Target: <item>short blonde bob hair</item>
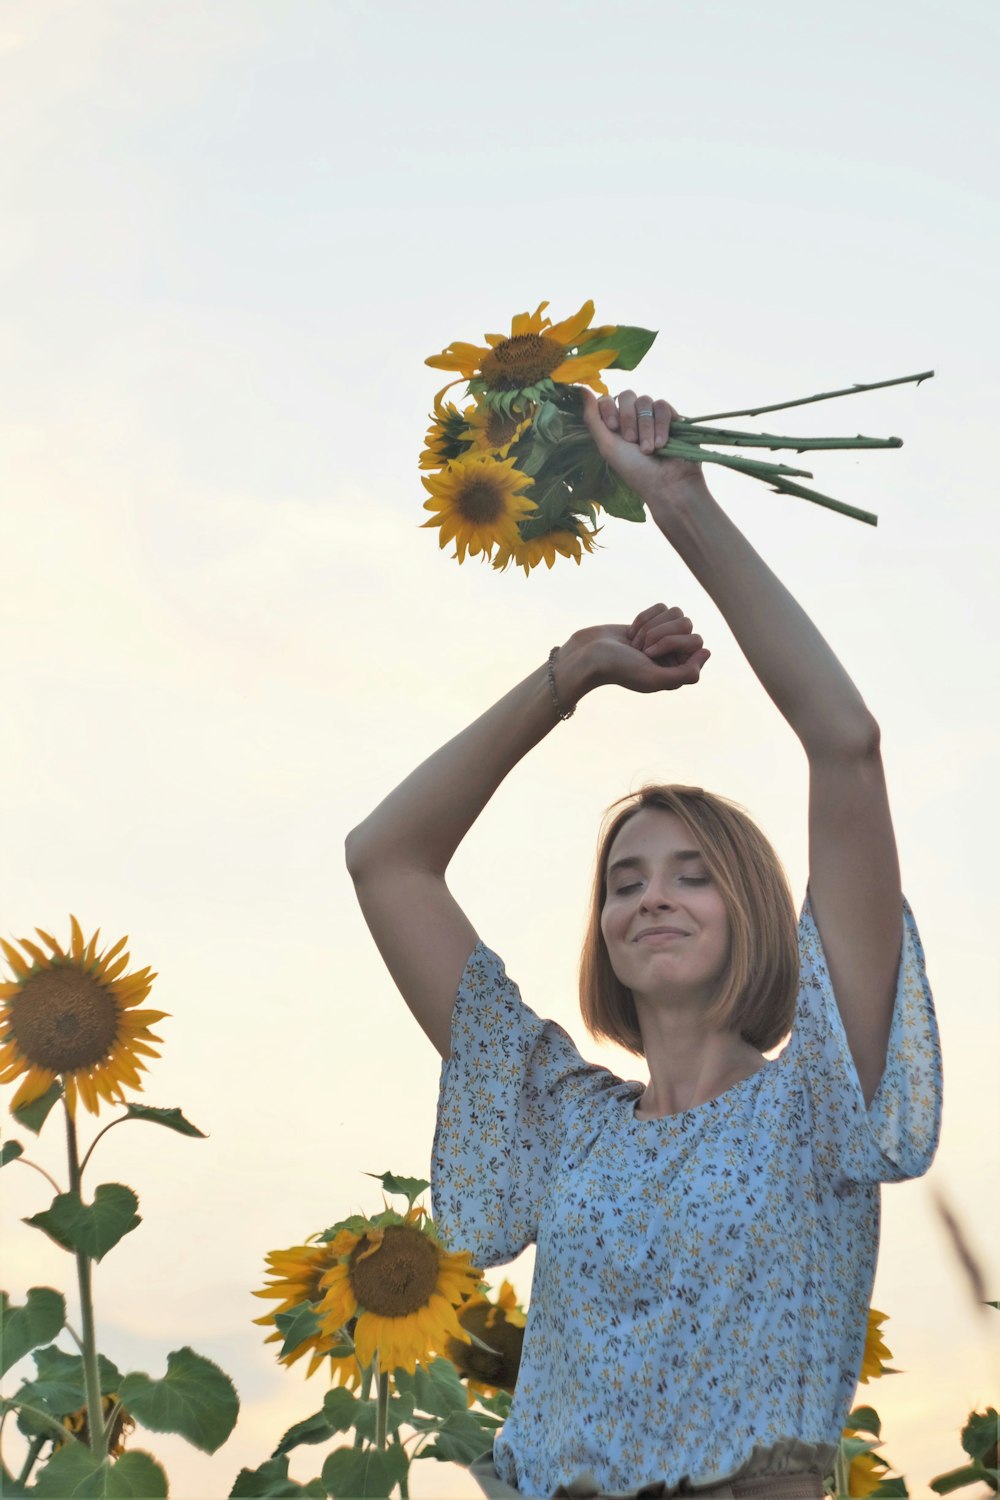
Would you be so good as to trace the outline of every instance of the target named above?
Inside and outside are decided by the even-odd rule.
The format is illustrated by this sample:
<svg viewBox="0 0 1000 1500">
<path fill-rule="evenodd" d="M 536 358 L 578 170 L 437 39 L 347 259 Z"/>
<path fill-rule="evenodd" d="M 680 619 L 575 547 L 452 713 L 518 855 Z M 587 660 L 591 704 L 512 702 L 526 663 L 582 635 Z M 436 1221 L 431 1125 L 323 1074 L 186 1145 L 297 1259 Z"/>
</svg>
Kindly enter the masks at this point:
<svg viewBox="0 0 1000 1500">
<path fill-rule="evenodd" d="M 613 804 L 599 842 L 591 906 L 580 966 L 580 1001 L 584 1022 L 593 1036 L 608 1039 L 641 1057 L 645 1053 L 633 996 L 614 973 L 601 930 L 601 917 L 607 894 L 607 866 L 611 848 L 622 827 L 641 810 L 652 808 L 675 814 L 691 833 L 722 896 L 730 925 L 730 951 L 719 994 L 706 1015 L 714 1029 L 733 1031 L 761 1051 L 771 1049 L 789 1032 L 794 1015 L 799 973 L 796 916 L 785 872 L 771 845 L 740 805 L 696 787 L 651 784 Z"/>
</svg>

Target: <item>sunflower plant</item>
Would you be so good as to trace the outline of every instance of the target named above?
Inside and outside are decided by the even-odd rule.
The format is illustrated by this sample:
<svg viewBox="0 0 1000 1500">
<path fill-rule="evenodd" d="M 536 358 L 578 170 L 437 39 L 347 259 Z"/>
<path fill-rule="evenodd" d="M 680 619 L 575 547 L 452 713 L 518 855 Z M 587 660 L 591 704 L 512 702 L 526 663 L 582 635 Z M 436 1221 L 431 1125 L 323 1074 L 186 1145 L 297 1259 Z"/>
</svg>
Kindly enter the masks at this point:
<svg viewBox="0 0 1000 1500">
<path fill-rule="evenodd" d="M 656 331 L 629 325 L 593 325 L 594 303 L 588 300 L 575 315 L 555 324 L 546 314 L 548 302 L 512 318 L 510 333 L 486 334 L 482 345 L 457 341 L 424 361 L 429 367 L 458 374 L 435 397 L 431 423 L 419 461 L 431 516 L 423 526 L 437 529 L 441 548 L 454 541 L 457 561 L 477 555 L 502 571 L 514 563 L 527 573 L 544 561 L 550 569 L 559 555 L 577 561 L 595 548 L 601 513 L 637 523 L 645 520 L 642 499 L 615 475 L 597 452 L 583 418 L 580 385 L 606 396 L 605 370 L 636 368 L 656 338 Z M 751 458 L 745 449 L 806 451 L 828 449 L 900 447 L 900 438 L 779 436 L 711 425 L 722 419 L 762 414 L 896 384 L 923 381 L 934 374 L 927 370 L 917 375 L 850 387 L 779 403 L 674 420 L 668 443 L 656 451 L 659 456 L 719 464 L 771 485 L 775 491 L 802 498 L 874 525 L 878 517 L 796 482 L 813 474 L 796 466 Z M 443 397 L 464 380 L 472 403 L 461 408 Z"/>
<path fill-rule="evenodd" d="M 267 1284 L 253 1294 L 276 1304 L 255 1322 L 271 1329 L 267 1341 L 279 1344 L 278 1361 L 288 1367 L 307 1357 L 306 1378 L 324 1367 L 331 1383 L 319 1411 L 290 1427 L 263 1466 L 240 1472 L 230 1496 L 407 1496 L 410 1464 L 420 1457 L 467 1464 L 488 1449 L 509 1408 L 525 1320 L 506 1285 L 494 1305 L 468 1252 L 447 1249 L 424 1208 L 415 1202 L 429 1183 L 388 1172 L 374 1175 L 384 1188 L 383 1210 L 373 1216 L 351 1215 L 301 1244 L 266 1255 Z M 289 1454 L 299 1446 L 332 1443 L 319 1476 L 301 1485 L 288 1477 Z M 475 1347 L 488 1362 L 474 1369 L 467 1352 Z M 405 1198 L 405 1208 L 390 1207 L 388 1197 Z"/>
<path fill-rule="evenodd" d="M 55 1109 L 64 1118 L 67 1156 L 66 1187 L 26 1154 L 21 1140 L 7 1139 L 0 1150 L 0 1167 L 18 1163 L 40 1173 L 56 1191 L 48 1207 L 25 1220 L 75 1259 L 80 1320 L 68 1322 L 65 1296 L 51 1287 L 31 1287 L 23 1305 L 14 1305 L 6 1291 L 0 1293 L 0 1376 L 32 1354 L 36 1371 L 9 1397 L 0 1397 L 0 1431 L 12 1415 L 28 1447 L 17 1474 L 9 1471 L 0 1453 L 0 1490 L 7 1497 L 37 1495 L 46 1500 L 71 1495 L 166 1497 L 167 1474 L 149 1452 L 125 1449 L 126 1438 L 137 1423 L 153 1431 L 176 1433 L 210 1454 L 226 1441 L 236 1421 L 239 1403 L 232 1381 L 216 1364 L 187 1347 L 169 1353 L 166 1376 L 156 1379 L 139 1372 L 123 1373 L 97 1349 L 92 1267 L 140 1223 L 137 1194 L 121 1183 L 100 1183 L 87 1201 L 82 1180 L 98 1142 L 113 1126 L 135 1120 L 154 1123 L 191 1138 L 204 1136 L 179 1110 L 126 1101 L 125 1090 L 141 1090 L 146 1057 L 156 1057 L 159 1038 L 150 1028 L 167 1013 L 142 1007 L 157 976 L 147 967 L 130 974 L 126 937 L 99 951 L 99 931 L 88 939 L 73 916 L 67 946 L 37 928 L 39 941 L 0 942 L 13 977 L 0 984 L 0 1084 L 19 1084 L 9 1107 L 19 1126 L 37 1136 Z M 125 1109 L 100 1129 L 82 1153 L 76 1128 L 80 1103 L 93 1116 L 108 1107 Z M 73 1342 L 72 1352 L 56 1346 L 63 1333 Z"/>
</svg>

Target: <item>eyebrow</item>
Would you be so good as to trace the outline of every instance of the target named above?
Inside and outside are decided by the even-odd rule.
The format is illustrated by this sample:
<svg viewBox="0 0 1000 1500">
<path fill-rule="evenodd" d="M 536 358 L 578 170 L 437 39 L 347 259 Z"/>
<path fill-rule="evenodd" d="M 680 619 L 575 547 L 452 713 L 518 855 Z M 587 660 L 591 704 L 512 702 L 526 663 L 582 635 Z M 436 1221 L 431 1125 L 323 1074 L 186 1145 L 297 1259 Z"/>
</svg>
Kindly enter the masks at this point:
<svg viewBox="0 0 1000 1500">
<path fill-rule="evenodd" d="M 621 870 L 642 867 L 646 862 L 639 856 L 629 856 L 617 860 L 607 868 L 607 880 Z M 704 856 L 699 850 L 678 850 L 669 858 L 676 863 L 699 861 L 703 860 Z"/>
</svg>

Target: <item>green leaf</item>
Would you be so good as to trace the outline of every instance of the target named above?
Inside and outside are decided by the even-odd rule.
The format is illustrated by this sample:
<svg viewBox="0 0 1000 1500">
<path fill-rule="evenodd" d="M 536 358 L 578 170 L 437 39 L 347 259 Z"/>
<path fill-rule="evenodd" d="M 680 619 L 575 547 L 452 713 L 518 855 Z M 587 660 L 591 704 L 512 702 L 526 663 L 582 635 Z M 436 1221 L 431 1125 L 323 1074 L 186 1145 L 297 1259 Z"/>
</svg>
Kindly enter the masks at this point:
<svg viewBox="0 0 1000 1500">
<path fill-rule="evenodd" d="M 61 1083 L 56 1079 L 42 1095 L 12 1113 L 17 1121 L 35 1134 L 39 1133 L 50 1111 L 62 1096 L 63 1090 Z"/>
<path fill-rule="evenodd" d="M 989 1452 L 1000 1440 L 1000 1419 L 996 1410 L 990 1406 L 984 1412 L 971 1412 L 961 1435 L 962 1448 L 976 1461 L 983 1462 Z"/>
<path fill-rule="evenodd" d="M 7 1292 L 0 1292 L 0 1374 L 5 1373 L 28 1352 L 40 1345 L 50 1343 L 65 1325 L 66 1307 L 64 1296 L 50 1287 L 36 1287 L 28 1290 L 26 1303 L 20 1307 L 11 1307 Z"/>
<path fill-rule="evenodd" d="M 186 1119 L 179 1108 L 166 1108 L 130 1103 L 127 1108 L 126 1119 L 144 1120 L 159 1124 L 186 1136 L 202 1138 L 206 1138 L 203 1132 Z"/>
<path fill-rule="evenodd" d="M 1000 1301 L 988 1301 L 985 1305 L 992 1307 L 996 1309 L 1000 1310 Z"/>
<path fill-rule="evenodd" d="M 323 1465 L 322 1480 L 328 1494 L 339 1500 L 360 1500 L 364 1497 L 381 1497 L 386 1500 L 392 1490 L 408 1474 L 409 1462 L 405 1451 L 396 1446 L 384 1450 L 341 1448 L 330 1454 Z"/>
<path fill-rule="evenodd" d="M 355 1426 L 358 1410 L 362 1404 L 361 1400 L 345 1387 L 336 1387 L 326 1393 L 323 1405 L 324 1415 L 334 1432 L 347 1432 Z"/>
<path fill-rule="evenodd" d="M 34 1493 L 24 1486 L 8 1471 L 0 1461 L 0 1495 L 6 1500 L 25 1500 Z"/>
<path fill-rule="evenodd" d="M 40 1229 L 64 1249 L 81 1252 L 97 1262 L 128 1233 L 137 1228 L 142 1220 L 137 1213 L 138 1199 L 131 1189 L 121 1184 L 102 1184 L 96 1188 L 92 1205 L 84 1204 L 79 1194 L 72 1192 L 57 1195 L 48 1209 L 23 1221 Z"/>
<path fill-rule="evenodd" d="M 39 1407 L 59 1419 L 86 1405 L 85 1381 L 82 1356 L 68 1353 L 54 1346 L 35 1350 L 33 1357 L 37 1371 L 36 1379 L 24 1381 L 14 1397 L 15 1402 Z M 119 1391 L 122 1377 L 117 1367 L 103 1356 L 98 1355 L 101 1395 Z M 22 1431 L 40 1432 L 44 1429 L 29 1418 L 27 1424 L 18 1419 Z"/>
<path fill-rule="evenodd" d="M 645 506 L 639 496 L 616 475 L 610 475 L 610 481 L 603 494 L 597 496 L 605 510 L 611 515 L 624 520 L 635 522 L 644 522 L 646 518 Z"/>
<path fill-rule="evenodd" d="M 847 1425 L 854 1429 L 872 1434 L 877 1438 L 881 1436 L 881 1423 L 879 1415 L 874 1408 L 867 1406 L 862 1406 L 851 1411 L 847 1420 Z"/>
<path fill-rule="evenodd" d="M 385 1192 L 391 1194 L 400 1194 L 406 1197 L 408 1201 L 408 1207 L 412 1207 L 415 1200 L 420 1194 L 430 1186 L 429 1182 L 418 1178 L 400 1177 L 388 1171 L 382 1174 L 364 1173 L 382 1182 Z"/>
<path fill-rule="evenodd" d="M 603 349 L 615 349 L 616 357 L 607 364 L 606 368 L 632 370 L 637 366 L 648 351 L 657 336 L 657 332 L 629 325 L 618 325 L 611 333 L 591 337 L 577 346 L 576 354 L 584 354 Z"/>
<path fill-rule="evenodd" d="M 417 1367 L 413 1393 L 415 1400 L 415 1408 L 439 1417 L 446 1417 L 455 1412 L 467 1411 L 467 1394 L 453 1365 L 445 1359 L 437 1358 L 427 1367 Z M 400 1376 L 401 1372 L 396 1372 L 397 1388 L 404 1389 Z"/>
<path fill-rule="evenodd" d="M 439 1430 L 433 1446 L 433 1456 L 441 1460 L 468 1465 L 491 1448 L 495 1431 L 499 1424 L 493 1423 L 488 1425 L 479 1419 L 472 1410 L 456 1412 L 449 1415 Z"/>
<path fill-rule="evenodd" d="M 285 1432 L 272 1454 L 272 1459 L 286 1454 L 299 1445 L 315 1444 L 327 1441 L 340 1429 L 332 1425 L 324 1411 L 320 1411 L 312 1416 L 295 1423 Z"/>
<path fill-rule="evenodd" d="M 230 1500 L 269 1500 L 287 1497 L 305 1496 L 325 1500 L 326 1492 L 320 1480 L 315 1478 L 303 1486 L 288 1477 L 288 1457 L 272 1457 L 255 1470 L 241 1469 L 230 1493 Z"/>
<path fill-rule="evenodd" d="M 116 1460 L 102 1459 L 81 1443 L 69 1443 L 54 1453 L 40 1473 L 33 1493 L 41 1500 L 106 1500 L 163 1500 L 168 1494 L 166 1473 L 150 1455 L 140 1450 L 129 1451 Z"/>
<path fill-rule="evenodd" d="M 904 1479 L 900 1477 L 893 1477 L 881 1481 L 875 1490 L 869 1492 L 869 1500 L 889 1500 L 889 1497 L 909 1497 L 909 1492 Z"/>
<path fill-rule="evenodd" d="M 213 1362 L 186 1347 L 168 1354 L 166 1377 L 155 1381 L 143 1373 L 129 1373 L 121 1383 L 120 1394 L 123 1405 L 144 1426 L 154 1431 L 178 1433 L 202 1451 L 213 1453 L 227 1440 L 235 1425 L 239 1408 L 239 1399 L 232 1380 Z"/>
<path fill-rule="evenodd" d="M 7 1140 L 0 1147 L 0 1167 L 4 1166 L 23 1155 L 23 1148 L 19 1142 L 15 1140 Z"/>
<path fill-rule="evenodd" d="M 409 1394 L 394 1393 L 389 1399 L 387 1409 L 387 1432 L 395 1434 L 401 1426 L 412 1423 L 414 1408 L 413 1397 Z M 373 1444 L 376 1440 L 377 1420 L 377 1400 L 358 1401 L 355 1429 L 359 1436 Z"/>
<path fill-rule="evenodd" d="M 284 1313 L 275 1314 L 274 1321 L 277 1328 L 285 1337 L 280 1351 L 281 1357 L 289 1354 L 308 1339 L 319 1333 L 320 1325 L 313 1303 L 305 1302 Z"/>
</svg>

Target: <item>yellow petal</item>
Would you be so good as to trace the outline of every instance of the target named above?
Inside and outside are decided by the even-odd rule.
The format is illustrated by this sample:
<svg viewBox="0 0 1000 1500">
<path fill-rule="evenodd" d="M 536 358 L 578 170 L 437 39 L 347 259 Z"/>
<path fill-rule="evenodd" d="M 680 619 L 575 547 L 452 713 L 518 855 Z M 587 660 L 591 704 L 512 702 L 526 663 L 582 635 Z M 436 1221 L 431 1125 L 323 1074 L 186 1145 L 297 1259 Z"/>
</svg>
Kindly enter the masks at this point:
<svg viewBox="0 0 1000 1500">
<path fill-rule="evenodd" d="M 581 335 L 588 327 L 594 314 L 594 304 L 592 300 L 587 300 L 576 315 L 550 327 L 546 332 L 546 336 L 553 339 L 567 347 L 571 347 L 579 341 Z"/>
</svg>

